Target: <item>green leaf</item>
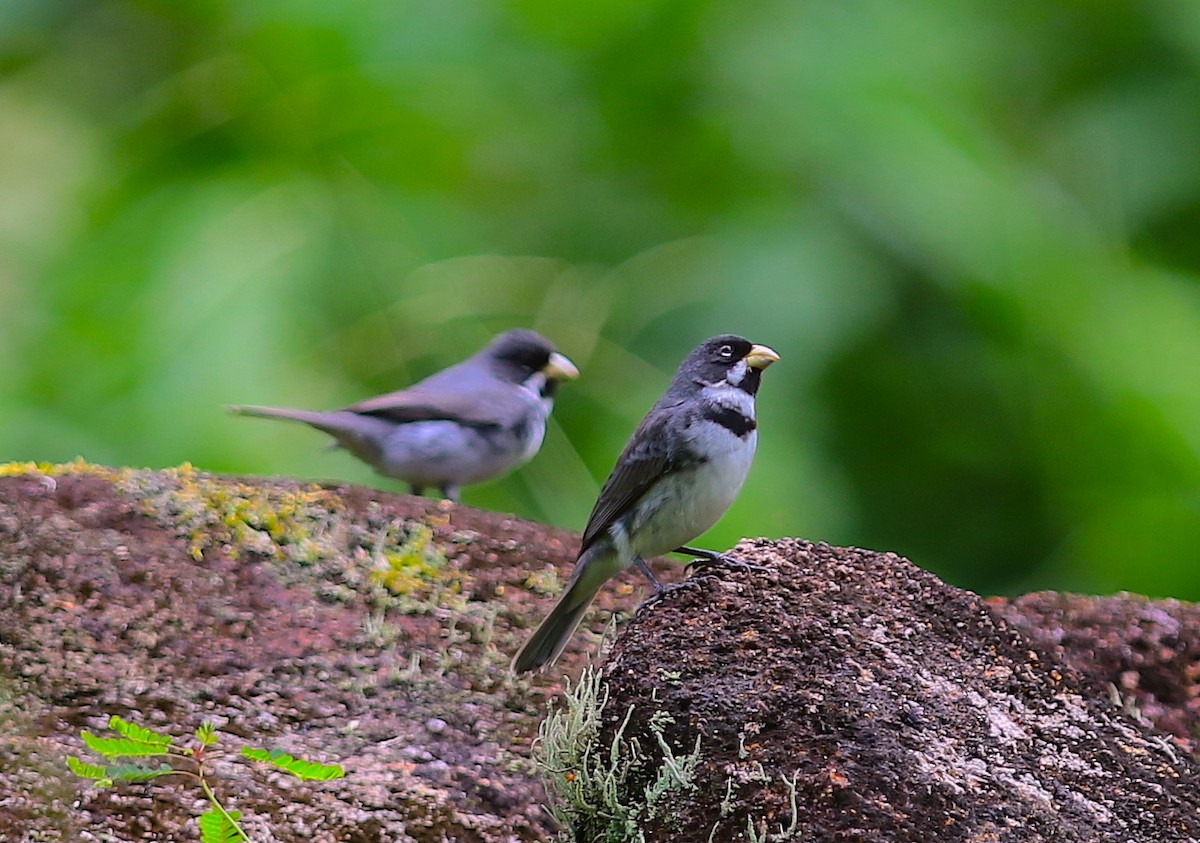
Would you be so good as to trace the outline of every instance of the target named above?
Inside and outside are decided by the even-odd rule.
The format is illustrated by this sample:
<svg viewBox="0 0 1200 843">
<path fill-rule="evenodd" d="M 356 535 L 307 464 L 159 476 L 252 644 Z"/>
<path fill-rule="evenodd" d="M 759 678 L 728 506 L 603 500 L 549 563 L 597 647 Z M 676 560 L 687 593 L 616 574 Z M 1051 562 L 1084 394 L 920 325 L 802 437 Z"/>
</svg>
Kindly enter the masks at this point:
<svg viewBox="0 0 1200 843">
<path fill-rule="evenodd" d="M 315 780 L 324 781 L 340 778 L 345 775 L 343 768 L 338 765 L 327 765 L 296 758 L 279 750 L 270 750 L 248 747 L 243 747 L 241 751 L 243 756 L 249 759 L 269 763 L 303 780 Z"/>
<path fill-rule="evenodd" d="M 72 772 L 81 777 L 97 782 L 102 788 L 111 785 L 111 780 L 104 766 L 82 762 L 78 757 L 68 756 L 67 765 Z"/>
<path fill-rule="evenodd" d="M 86 763 L 74 756 L 68 756 L 67 764 L 71 771 L 77 775 L 96 782 L 100 787 L 109 787 L 116 781 L 144 782 L 177 772 L 168 764 L 160 764 L 157 768 L 136 764 L 98 765 Z"/>
<path fill-rule="evenodd" d="M 229 811 L 227 816 L 215 808 L 211 808 L 199 817 L 199 825 L 202 843 L 237 843 L 248 838 L 238 825 L 236 821 L 242 816 L 240 811 Z"/>
<path fill-rule="evenodd" d="M 166 747 L 170 745 L 172 739 L 168 735 L 151 730 L 123 719 L 113 714 L 110 719 L 108 724 L 110 728 L 117 732 L 127 739 L 141 743 Z"/>
<path fill-rule="evenodd" d="M 210 721 L 205 721 L 196 731 L 195 736 L 197 740 L 201 745 L 206 747 L 215 744 L 218 740 L 216 733 L 215 727 Z"/>
<path fill-rule="evenodd" d="M 81 736 L 86 745 L 95 752 L 108 757 L 129 756 L 151 756 L 168 754 L 168 747 L 160 743 L 148 743 L 125 738 L 102 738 L 95 735 L 86 730 L 81 730 Z"/>
</svg>

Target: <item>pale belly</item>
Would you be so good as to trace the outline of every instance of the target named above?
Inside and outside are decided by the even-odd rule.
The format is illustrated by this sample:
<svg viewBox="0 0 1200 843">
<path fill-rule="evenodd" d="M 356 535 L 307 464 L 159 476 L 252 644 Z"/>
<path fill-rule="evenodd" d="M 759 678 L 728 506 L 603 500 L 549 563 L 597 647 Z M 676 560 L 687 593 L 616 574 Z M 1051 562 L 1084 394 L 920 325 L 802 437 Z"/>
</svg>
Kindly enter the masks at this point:
<svg viewBox="0 0 1200 843">
<path fill-rule="evenodd" d="M 486 436 L 473 429 L 442 421 L 416 422 L 398 426 L 385 442 L 381 473 L 420 485 L 439 485 L 449 482 L 466 485 L 484 481 L 505 473 L 528 461 L 539 450 L 545 431 L 545 419 L 534 415 L 518 436 L 505 432 Z"/>
<path fill-rule="evenodd" d="M 644 558 L 665 553 L 691 541 L 714 525 L 723 515 L 736 498 L 747 476 L 754 454 L 756 438 L 752 435 L 726 454 L 694 469 L 664 478 L 652 494 L 646 497 L 637 508 L 629 534 L 633 537 L 630 547 L 635 554 Z"/>
</svg>

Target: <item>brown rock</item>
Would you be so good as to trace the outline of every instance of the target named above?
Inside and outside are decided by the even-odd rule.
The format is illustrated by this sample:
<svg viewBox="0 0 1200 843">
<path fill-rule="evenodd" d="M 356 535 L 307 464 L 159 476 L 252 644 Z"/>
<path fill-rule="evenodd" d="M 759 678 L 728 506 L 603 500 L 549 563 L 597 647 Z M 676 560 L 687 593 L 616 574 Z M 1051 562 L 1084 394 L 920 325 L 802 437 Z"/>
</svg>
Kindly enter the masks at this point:
<svg viewBox="0 0 1200 843">
<path fill-rule="evenodd" d="M 1102 683 L 1096 692 L 1113 697 L 1132 714 L 1147 718 L 1183 752 L 1194 755 L 1200 752 L 1200 605 L 1174 600 L 1152 600 L 1136 595 L 1126 594 L 1104 597 L 1043 592 L 1023 596 L 1011 601 L 996 599 L 988 601 L 1001 615 L 1039 645 L 1065 661 L 1080 674 Z"/>
<path fill-rule="evenodd" d="M 654 747 L 651 718 L 670 716 L 661 735 L 678 754 L 701 740 L 694 790 L 680 788 L 651 821 L 647 841 L 746 841 L 748 821 L 762 839 L 840 841 L 1092 841 L 1152 843 L 1200 840 L 1200 767 L 1147 726 L 1131 718 L 1064 665 L 1044 653 L 972 594 L 950 587 L 896 555 L 785 540 L 742 544 L 736 555 L 768 569 L 761 573 L 714 568 L 640 612 L 616 643 L 604 670 L 610 689 L 602 746 L 628 716 L 625 736 Z M 652 762 L 627 782 L 626 796 L 634 799 L 656 771 Z"/>
<path fill-rule="evenodd" d="M 196 790 L 164 781 L 96 792 L 64 769 L 66 754 L 85 755 L 78 730 L 101 730 L 113 713 L 183 737 L 206 719 L 215 721 L 229 749 L 244 741 L 346 766 L 346 779 L 307 785 L 224 761 L 216 766 L 218 793 L 242 812 L 253 840 L 374 843 L 548 841 L 555 835 L 530 747 L 548 699 L 562 691 L 553 676 L 578 674 L 611 613 L 632 607 L 643 591 L 635 576 L 610 584 L 552 677 L 513 680 L 505 670 L 511 654 L 548 609 L 570 568 L 576 537 L 503 515 L 367 489 L 216 477 L 185 469 L 165 472 L 112 470 L 82 464 L 54 469 L 0 468 L 0 841 L 196 841 Z M 694 789 L 671 792 L 627 840 L 718 842 L 761 841 L 1185 841 L 1198 839 L 1197 768 L 1187 755 L 1196 724 L 1198 610 L 1185 604 L 1036 595 L 990 607 L 893 556 L 787 541 L 746 543 L 738 552 L 768 571 L 706 570 L 642 610 L 619 638 L 604 672 L 611 682 L 605 741 L 633 705 L 626 735 L 655 755 L 652 722 L 681 756 L 701 741 Z M 650 763 L 625 782 L 622 797 L 636 801 L 655 772 Z"/>
<path fill-rule="evenodd" d="M 551 835 L 540 777 L 528 754 L 547 698 L 560 687 L 550 678 L 531 682 L 509 678 L 507 661 L 558 590 L 558 570 L 570 567 L 573 536 L 503 515 L 362 488 L 325 488 L 283 480 L 218 478 L 192 471 L 132 472 L 78 465 L 22 476 L 0 477 L 0 808 L 0 841 L 197 840 L 198 790 L 169 780 L 97 791 L 65 770 L 66 755 L 90 756 L 78 738 L 81 727 L 99 733 L 113 714 L 183 737 L 209 719 L 222 731 L 222 746 L 265 745 L 318 761 L 342 763 L 348 777 L 328 783 L 304 784 L 222 761 L 216 785 L 231 807 L 243 810 L 252 839 L 279 841 L 534 841 Z M 584 631 L 561 666 L 577 671 L 597 639 Z M 634 602 L 628 589 L 607 592 L 602 610 Z"/>
</svg>

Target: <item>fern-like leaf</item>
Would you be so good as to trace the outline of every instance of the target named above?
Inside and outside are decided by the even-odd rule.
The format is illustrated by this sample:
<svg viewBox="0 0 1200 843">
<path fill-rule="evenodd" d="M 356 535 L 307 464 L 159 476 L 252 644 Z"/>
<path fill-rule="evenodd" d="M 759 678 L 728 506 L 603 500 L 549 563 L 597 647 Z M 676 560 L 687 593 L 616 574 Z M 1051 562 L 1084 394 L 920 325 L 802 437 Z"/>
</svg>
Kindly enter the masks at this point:
<svg viewBox="0 0 1200 843">
<path fill-rule="evenodd" d="M 102 738 L 86 730 L 81 730 L 81 736 L 87 746 L 94 751 L 107 757 L 132 756 L 132 757 L 166 755 L 170 749 L 171 740 L 169 736 L 139 726 L 114 715 L 109 720 L 108 726 L 123 737 L 117 738 Z"/>
<path fill-rule="evenodd" d="M 96 786 L 103 788 L 111 786 L 112 780 L 104 766 L 86 763 L 74 756 L 68 756 L 67 763 L 70 770 L 75 774 L 86 779 L 96 782 Z"/>
<path fill-rule="evenodd" d="M 99 754 L 110 758 L 123 756 L 140 757 L 162 755 L 168 754 L 168 747 L 158 743 L 148 743 L 126 738 L 101 738 L 86 730 L 81 730 L 81 737 L 88 747 Z"/>
<path fill-rule="evenodd" d="M 346 774 L 340 765 L 327 765 L 296 758 L 279 750 L 269 750 L 250 747 L 243 747 L 241 751 L 243 756 L 252 760 L 266 762 L 303 780 L 312 780 L 325 781 L 340 778 Z"/>
<path fill-rule="evenodd" d="M 236 843 L 248 839 L 235 822 L 241 818 L 241 811 L 229 811 L 227 816 L 215 808 L 211 808 L 199 817 L 199 826 L 202 843 Z"/>
<path fill-rule="evenodd" d="M 168 735 L 151 730 L 113 715 L 107 725 L 127 739 L 141 743 L 166 747 L 170 745 L 172 739 Z"/>
</svg>

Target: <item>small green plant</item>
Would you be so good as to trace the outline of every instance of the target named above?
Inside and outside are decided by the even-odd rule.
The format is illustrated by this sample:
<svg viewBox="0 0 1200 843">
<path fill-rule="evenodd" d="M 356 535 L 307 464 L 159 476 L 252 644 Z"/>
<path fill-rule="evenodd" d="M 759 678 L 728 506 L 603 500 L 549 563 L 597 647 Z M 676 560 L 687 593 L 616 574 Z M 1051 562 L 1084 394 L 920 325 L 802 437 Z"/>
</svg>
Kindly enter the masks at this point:
<svg viewBox="0 0 1200 843">
<path fill-rule="evenodd" d="M 147 782 L 167 776 L 179 776 L 197 783 L 211 807 L 198 818 L 202 843 L 233 843 L 250 840 L 239 824 L 240 811 L 225 809 L 212 788 L 210 762 L 222 753 L 215 748 L 218 741 L 216 728 L 206 721 L 196 730 L 189 745 L 178 745 L 169 735 L 154 731 L 113 715 L 107 724 L 119 737 L 100 737 L 86 730 L 81 730 L 81 737 L 88 748 L 104 758 L 104 764 L 87 763 L 74 756 L 67 757 L 67 765 L 73 773 L 94 782 L 97 787 L 111 787 L 117 782 Z M 241 748 L 240 755 L 247 759 L 268 764 L 304 780 L 324 781 L 343 777 L 344 772 L 340 766 L 321 764 L 296 758 L 279 750 L 270 750 L 246 746 Z"/>
<path fill-rule="evenodd" d="M 690 753 L 677 754 L 664 737 L 665 727 L 673 722 L 669 714 L 660 711 L 651 716 L 648 726 L 660 752 L 648 753 L 637 739 L 625 736 L 633 711 L 631 706 L 610 742 L 601 743 L 602 711 L 608 699 L 608 689 L 599 672 L 588 665 L 574 686 L 568 685 L 561 706 L 551 708 L 540 729 L 537 745 L 537 759 L 544 772 L 547 791 L 551 797 L 550 811 L 563 830 L 563 841 L 586 840 L 607 843 L 646 843 L 643 829 L 648 822 L 662 817 L 672 795 L 695 788 L 694 775 L 700 756 L 700 738 Z M 657 764 L 641 792 L 631 792 L 630 779 L 636 773 L 640 778 L 651 764 Z"/>
<path fill-rule="evenodd" d="M 797 782 L 799 774 L 798 771 L 790 780 L 785 776 L 779 777 L 788 795 L 790 806 L 790 825 L 785 828 L 781 823 L 776 833 L 768 831 L 765 821 L 755 824 L 751 818 L 747 816 L 747 827 L 746 836 L 748 843 L 785 843 L 794 839 L 798 833 L 799 814 L 797 799 Z"/>
</svg>

